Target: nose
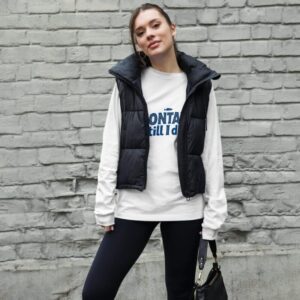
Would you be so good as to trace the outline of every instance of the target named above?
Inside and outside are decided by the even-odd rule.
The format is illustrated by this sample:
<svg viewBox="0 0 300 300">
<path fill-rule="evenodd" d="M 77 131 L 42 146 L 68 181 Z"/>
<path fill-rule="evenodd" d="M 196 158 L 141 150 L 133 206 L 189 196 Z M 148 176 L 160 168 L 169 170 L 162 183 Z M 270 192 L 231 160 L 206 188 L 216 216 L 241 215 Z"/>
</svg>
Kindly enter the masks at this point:
<svg viewBox="0 0 300 300">
<path fill-rule="evenodd" d="M 146 32 L 146 36 L 148 40 L 151 40 L 152 39 L 154 35 L 152 30 L 151 29 L 147 29 Z"/>
</svg>

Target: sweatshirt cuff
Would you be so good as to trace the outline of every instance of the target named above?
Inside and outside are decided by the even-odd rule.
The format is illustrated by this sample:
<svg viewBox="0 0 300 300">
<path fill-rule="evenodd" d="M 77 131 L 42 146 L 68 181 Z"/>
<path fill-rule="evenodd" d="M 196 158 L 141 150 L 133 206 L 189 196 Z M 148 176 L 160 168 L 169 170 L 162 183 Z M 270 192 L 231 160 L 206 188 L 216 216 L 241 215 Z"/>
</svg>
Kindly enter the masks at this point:
<svg viewBox="0 0 300 300">
<path fill-rule="evenodd" d="M 216 240 L 217 236 L 218 230 L 214 230 L 209 228 L 204 227 L 206 228 L 202 228 L 202 239 L 209 240 Z"/>
<path fill-rule="evenodd" d="M 114 217 L 114 213 L 107 215 L 104 216 L 95 212 L 94 211 L 95 220 L 97 225 L 107 226 L 114 225 L 115 222 Z"/>
</svg>

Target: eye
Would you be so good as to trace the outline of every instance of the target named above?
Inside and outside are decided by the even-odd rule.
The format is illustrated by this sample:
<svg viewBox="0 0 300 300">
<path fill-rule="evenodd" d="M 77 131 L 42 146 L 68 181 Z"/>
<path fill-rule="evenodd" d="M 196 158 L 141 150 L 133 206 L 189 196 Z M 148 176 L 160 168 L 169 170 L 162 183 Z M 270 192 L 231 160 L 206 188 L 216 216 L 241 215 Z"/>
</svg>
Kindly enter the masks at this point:
<svg viewBox="0 0 300 300">
<path fill-rule="evenodd" d="M 153 26 L 156 28 L 161 24 L 157 23 Z"/>
<path fill-rule="evenodd" d="M 140 32 L 136 33 L 137 36 L 140 37 L 143 33 L 144 32 Z"/>
</svg>

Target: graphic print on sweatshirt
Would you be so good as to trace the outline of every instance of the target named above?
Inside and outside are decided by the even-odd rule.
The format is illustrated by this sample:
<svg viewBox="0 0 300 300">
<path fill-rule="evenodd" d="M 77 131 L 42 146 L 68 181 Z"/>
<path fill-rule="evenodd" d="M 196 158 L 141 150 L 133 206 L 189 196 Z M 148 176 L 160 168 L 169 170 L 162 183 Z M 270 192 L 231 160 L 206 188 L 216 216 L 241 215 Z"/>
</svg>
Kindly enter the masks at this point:
<svg viewBox="0 0 300 300">
<path fill-rule="evenodd" d="M 154 112 L 149 115 L 149 135 L 152 136 L 162 136 L 177 135 L 179 123 L 180 115 L 181 114 L 177 111 L 173 111 L 173 108 L 168 107 L 163 110 L 164 111 L 158 112 Z"/>
</svg>

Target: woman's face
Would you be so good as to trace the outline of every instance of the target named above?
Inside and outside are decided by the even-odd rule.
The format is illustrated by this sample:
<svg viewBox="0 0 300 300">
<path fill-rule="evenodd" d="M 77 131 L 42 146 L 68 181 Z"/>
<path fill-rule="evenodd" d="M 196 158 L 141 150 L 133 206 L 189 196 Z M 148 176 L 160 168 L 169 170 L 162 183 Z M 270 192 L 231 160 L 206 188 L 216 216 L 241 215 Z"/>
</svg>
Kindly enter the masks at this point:
<svg viewBox="0 0 300 300">
<path fill-rule="evenodd" d="M 149 9 L 140 12 L 135 21 L 134 28 L 134 34 L 136 42 L 137 48 L 145 53 L 149 57 L 153 57 L 157 55 L 167 53 L 172 49 L 173 45 L 173 36 L 175 36 L 176 32 L 175 24 L 169 25 L 164 17 L 155 9 Z"/>
</svg>

